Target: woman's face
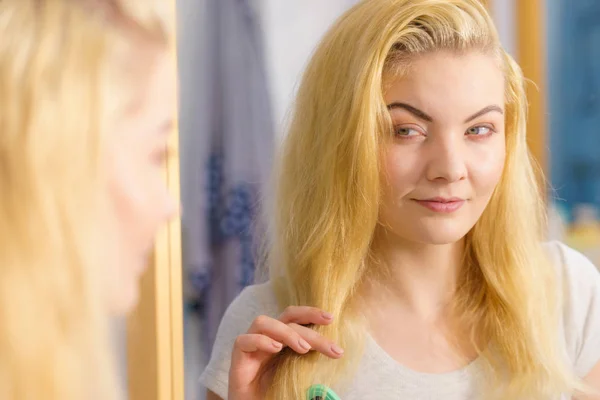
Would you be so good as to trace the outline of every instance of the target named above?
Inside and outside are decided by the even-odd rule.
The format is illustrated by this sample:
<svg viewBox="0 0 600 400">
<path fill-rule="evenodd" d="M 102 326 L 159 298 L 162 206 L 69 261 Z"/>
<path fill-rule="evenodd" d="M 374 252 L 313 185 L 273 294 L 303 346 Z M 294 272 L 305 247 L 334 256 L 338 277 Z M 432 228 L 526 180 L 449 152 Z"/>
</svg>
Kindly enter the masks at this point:
<svg viewBox="0 0 600 400">
<path fill-rule="evenodd" d="M 479 219 L 488 203 L 501 176 L 505 160 L 504 91 L 504 75 L 493 57 L 476 52 L 460 55 L 444 52 L 435 52 L 417 58 L 407 75 L 392 82 L 384 95 L 394 126 L 394 137 L 384 150 L 383 177 L 384 190 L 379 219 L 388 232 L 399 240 L 424 244 L 446 244 L 456 242 L 463 238 Z"/>
<path fill-rule="evenodd" d="M 109 277 L 109 307 L 116 314 L 127 312 L 137 303 L 139 278 L 148 264 L 157 230 L 178 212 L 178 206 L 168 191 L 164 175 L 168 138 L 172 131 L 176 104 L 176 75 L 173 58 L 166 52 L 162 52 L 147 65 L 147 69 L 140 72 L 140 85 L 134 85 L 139 92 L 135 93 L 136 104 L 117 124 L 109 148 L 109 186 L 111 209 L 114 218 L 112 243 L 115 247 L 116 260 Z"/>
</svg>

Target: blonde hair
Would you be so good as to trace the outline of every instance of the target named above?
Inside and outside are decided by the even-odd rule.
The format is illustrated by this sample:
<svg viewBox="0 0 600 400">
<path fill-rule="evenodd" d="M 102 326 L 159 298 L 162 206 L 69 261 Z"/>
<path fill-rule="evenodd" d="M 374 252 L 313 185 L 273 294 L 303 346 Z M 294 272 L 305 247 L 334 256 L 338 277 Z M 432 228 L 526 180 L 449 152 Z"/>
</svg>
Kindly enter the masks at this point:
<svg viewBox="0 0 600 400">
<path fill-rule="evenodd" d="M 133 95 L 124 65 L 139 65 L 124 56 L 143 40 L 149 43 L 165 43 L 170 27 L 162 19 L 166 14 L 147 2 L 88 0 L 2 0 L 0 4 L 0 183 L 2 190 L 0 201 L 0 338 L 0 398 L 8 400 L 46 400 L 116 399 L 121 397 L 109 338 L 108 313 L 103 285 L 103 239 L 101 209 L 107 197 L 104 177 L 103 152 L 107 138 L 108 125 L 125 112 L 124 108 Z"/>
<path fill-rule="evenodd" d="M 268 367 L 274 368 L 274 381 L 268 392 L 268 399 L 287 400 L 304 398 L 307 387 L 314 383 L 335 384 L 355 371 L 364 341 L 365 325 L 357 304 L 361 282 L 375 275 L 378 267 L 372 244 L 377 223 L 380 200 L 380 153 L 392 127 L 383 96 L 386 77 L 406 73 L 406 67 L 415 56 L 439 50 L 456 52 L 481 51 L 496 57 L 506 76 L 506 140 L 507 154 L 503 175 L 486 210 L 466 238 L 464 273 L 459 281 L 455 304 L 465 326 L 473 327 L 471 339 L 484 338 L 490 347 L 478 348 L 490 377 L 485 398 L 514 399 L 543 399 L 582 388 L 559 352 L 559 291 L 555 276 L 556 272 L 543 251 L 544 207 L 534 166 L 527 149 L 525 126 L 527 105 L 522 72 L 513 59 L 502 49 L 492 21 L 478 0 L 364 0 L 343 15 L 325 36 L 308 66 L 298 91 L 294 114 L 279 160 L 276 202 L 269 258 L 270 275 L 282 307 L 290 305 L 311 305 L 333 312 L 337 321 L 330 326 L 314 328 L 348 350 L 343 361 L 332 361 L 319 354 L 298 355 L 286 350 Z"/>
</svg>

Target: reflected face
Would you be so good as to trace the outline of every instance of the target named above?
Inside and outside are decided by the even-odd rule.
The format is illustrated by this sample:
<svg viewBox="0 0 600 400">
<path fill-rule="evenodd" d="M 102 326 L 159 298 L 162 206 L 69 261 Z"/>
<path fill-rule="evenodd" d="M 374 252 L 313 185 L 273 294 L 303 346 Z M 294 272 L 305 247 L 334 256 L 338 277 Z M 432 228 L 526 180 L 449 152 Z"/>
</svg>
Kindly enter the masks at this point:
<svg viewBox="0 0 600 400">
<path fill-rule="evenodd" d="M 422 244 L 446 244 L 456 242 L 466 235 L 483 213 L 501 177 L 505 160 L 504 91 L 504 77 L 494 57 L 476 52 L 459 55 L 443 52 L 436 52 L 419 57 L 414 61 L 408 74 L 392 82 L 384 96 L 394 127 L 394 136 L 384 149 L 383 178 L 384 191 L 379 220 L 387 231 L 399 240 Z"/>
<path fill-rule="evenodd" d="M 148 264 L 157 230 L 178 212 L 178 206 L 168 191 L 164 175 L 166 161 L 168 153 L 168 139 L 172 132 L 174 115 L 176 108 L 176 75 L 173 58 L 166 52 L 157 55 L 147 71 L 142 71 L 143 79 L 136 94 L 136 106 L 117 125 L 109 147 L 109 182 L 111 207 L 114 218 L 113 233 L 116 258 L 114 268 L 111 272 L 109 294 L 110 309 L 118 315 L 128 311 L 137 304 L 139 279 Z"/>
</svg>

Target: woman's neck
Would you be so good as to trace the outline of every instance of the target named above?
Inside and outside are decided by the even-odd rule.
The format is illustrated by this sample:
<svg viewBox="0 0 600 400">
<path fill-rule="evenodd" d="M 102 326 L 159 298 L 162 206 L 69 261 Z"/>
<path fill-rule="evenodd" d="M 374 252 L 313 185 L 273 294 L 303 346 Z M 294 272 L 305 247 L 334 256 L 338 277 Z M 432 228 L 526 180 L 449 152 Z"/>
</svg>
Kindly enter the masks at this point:
<svg viewBox="0 0 600 400">
<path fill-rule="evenodd" d="M 456 290 L 457 282 L 462 266 L 464 246 L 464 241 L 450 244 L 434 245 L 409 242 L 395 237 L 391 237 L 388 233 L 387 237 L 378 238 L 375 249 L 376 255 L 385 271 L 384 278 L 366 285 L 365 290 L 365 298 L 369 303 L 392 304 L 424 320 L 437 320 L 440 315 L 446 313 Z"/>
</svg>

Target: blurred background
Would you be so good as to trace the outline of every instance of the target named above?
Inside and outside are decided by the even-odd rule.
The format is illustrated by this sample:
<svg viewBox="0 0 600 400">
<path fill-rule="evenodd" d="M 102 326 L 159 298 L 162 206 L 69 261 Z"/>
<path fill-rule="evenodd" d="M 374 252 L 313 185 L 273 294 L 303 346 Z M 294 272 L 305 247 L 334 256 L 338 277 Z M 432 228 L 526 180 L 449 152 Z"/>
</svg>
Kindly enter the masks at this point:
<svg viewBox="0 0 600 400">
<path fill-rule="evenodd" d="M 262 228 L 256 223 L 260 197 L 270 173 L 274 149 L 284 134 L 286 120 L 300 76 L 317 42 L 332 22 L 356 0 L 177 0 L 179 69 L 181 86 L 180 123 L 181 188 L 183 207 L 183 234 L 186 400 L 204 399 L 204 393 L 197 380 L 209 355 L 219 321 L 228 304 L 244 286 L 252 283 L 254 271 L 254 246 Z M 583 252 L 600 267 L 600 0 L 486 0 L 486 4 L 495 20 L 504 46 L 518 60 L 529 80 L 530 117 L 528 131 L 531 149 L 548 180 L 549 239 L 561 240 Z"/>
</svg>

